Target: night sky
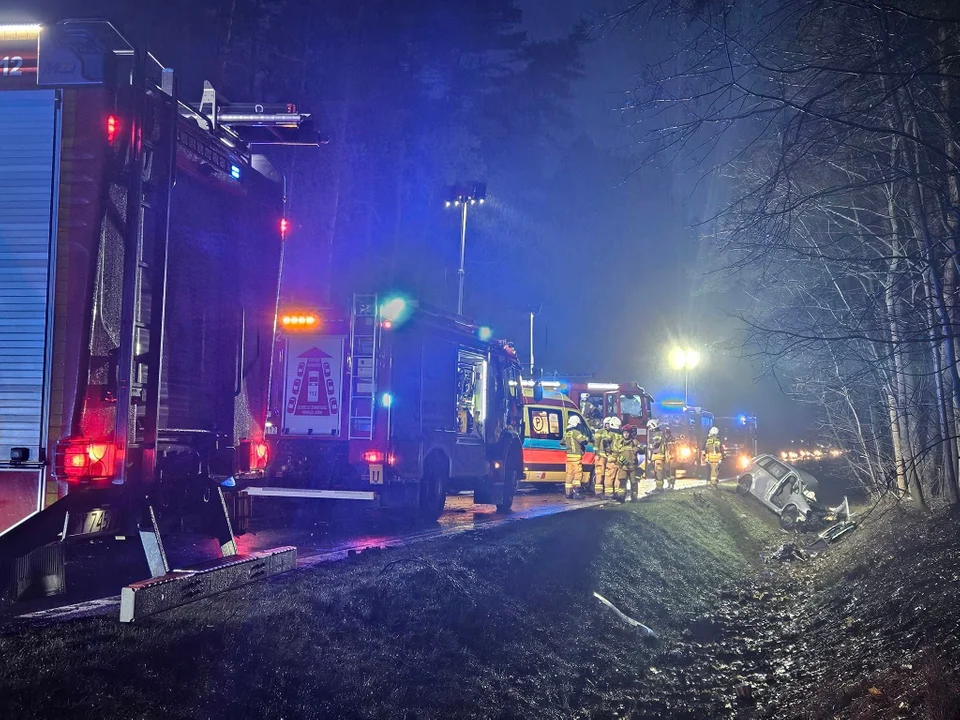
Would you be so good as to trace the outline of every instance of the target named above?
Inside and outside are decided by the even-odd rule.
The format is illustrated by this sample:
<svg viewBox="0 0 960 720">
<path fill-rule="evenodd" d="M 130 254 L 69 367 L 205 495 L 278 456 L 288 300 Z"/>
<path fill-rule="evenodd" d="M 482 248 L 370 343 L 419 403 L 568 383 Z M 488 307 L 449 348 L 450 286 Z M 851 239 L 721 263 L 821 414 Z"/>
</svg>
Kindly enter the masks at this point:
<svg viewBox="0 0 960 720">
<path fill-rule="evenodd" d="M 691 378 L 690 402 L 726 416 L 746 412 L 757 414 L 762 437 L 778 444 L 800 435 L 808 424 L 809 408 L 787 400 L 770 378 L 757 382 L 757 368 L 737 358 L 735 314 L 740 298 L 698 293 L 696 270 L 702 266 L 696 223 L 710 216 L 724 192 L 723 184 L 695 170 L 664 164 L 639 167 L 637 141 L 640 134 L 629 111 L 623 110 L 637 84 L 638 71 L 673 46 L 661 29 L 604 23 L 604 12 L 621 4 L 613 0 L 517 0 L 524 13 L 523 27 L 535 40 L 566 36 L 580 19 L 588 22 L 590 41 L 584 49 L 584 74 L 574 85 L 561 149 L 552 159 L 556 172 L 543 192 L 555 197 L 559 221 L 554 237 L 547 238 L 540 267 L 505 268 L 499 251 L 520 240 L 497 231 L 504 219 L 523 219 L 525 208 L 505 188 L 519 176 L 516 166 L 491 167 L 487 178 L 489 202 L 470 221 L 467 237 L 466 313 L 514 341 L 522 357 L 528 357 L 528 310 L 538 307 L 536 340 L 537 364 L 547 372 L 596 374 L 603 381 L 637 380 L 659 399 L 682 397 L 682 377 L 666 365 L 667 351 L 678 342 L 699 347 L 706 362 Z M 288 241 L 287 294 L 298 301 L 321 302 L 317 281 L 327 257 L 315 251 L 308 231 L 302 230 Z M 431 281 L 455 299 L 459 223 L 455 213 L 444 213 L 441 204 L 434 215 L 433 204 L 420 209 L 425 223 L 439 240 L 435 251 L 447 271 L 430 270 Z M 143 25 L 141 32 L 157 36 L 156 23 L 143 21 L 144 12 L 105 1 L 43 0 L 45 21 L 60 16 L 127 14 L 116 21 L 124 29 Z M 515 276 L 510 299 L 477 288 L 488 272 Z M 295 195 L 291 198 L 294 216 L 306 217 L 313 200 Z M 165 53 L 175 59 L 196 50 L 196 43 L 175 48 L 168 37 Z M 335 152 L 328 145 L 317 152 L 316 162 L 325 163 Z M 150 47 L 163 46 L 163 38 L 149 37 Z M 157 9 L 160 17 L 174 23 L 175 18 Z"/>
<path fill-rule="evenodd" d="M 618 326 L 626 328 L 635 316 L 640 332 L 629 336 L 599 337 L 596 328 L 582 328 L 588 344 L 581 350 L 565 347 L 564 356 L 587 362 L 604 378 L 634 378 L 659 399 L 682 397 L 682 376 L 668 366 L 667 348 L 685 341 L 701 348 L 705 365 L 690 376 L 690 402 L 722 415 L 756 413 L 762 440 L 774 446 L 803 436 L 812 418 L 812 409 L 786 398 L 773 378 L 759 378 L 759 371 L 734 348 L 738 323 L 733 317 L 743 298 L 699 292 L 694 271 L 700 266 L 697 222 L 711 216 L 725 190 L 722 181 L 701 177 L 701 172 L 676 166 L 638 167 L 638 132 L 628 111 L 622 111 L 631 90 L 637 87 L 639 69 L 669 49 L 669 39 L 629 23 L 611 24 L 606 13 L 623 3 L 586 0 L 522 0 L 526 28 L 535 38 L 562 35 L 581 18 L 589 24 L 592 41 L 585 49 L 585 71 L 572 99 L 575 133 L 584 132 L 615 156 L 634 159 L 629 167 L 637 172 L 623 179 L 625 188 L 584 188 L 583 206 L 586 213 L 596 194 L 626 191 L 614 216 L 602 219 L 607 232 L 595 239 L 616 248 L 616 259 L 628 258 L 629 265 L 612 262 L 613 286 L 591 282 L 585 287 L 589 298 L 608 307 Z M 547 368 L 566 366 L 549 348 L 539 356 Z M 550 318 L 550 333 L 562 332 Z M 586 236 L 576 242 L 591 242 Z"/>
</svg>

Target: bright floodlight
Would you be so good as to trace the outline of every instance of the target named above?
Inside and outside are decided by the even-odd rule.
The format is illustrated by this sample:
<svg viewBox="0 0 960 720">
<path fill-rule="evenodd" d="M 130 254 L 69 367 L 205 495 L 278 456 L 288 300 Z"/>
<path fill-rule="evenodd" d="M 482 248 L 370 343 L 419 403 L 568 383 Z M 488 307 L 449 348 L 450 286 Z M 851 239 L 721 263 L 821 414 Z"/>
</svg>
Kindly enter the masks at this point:
<svg viewBox="0 0 960 720">
<path fill-rule="evenodd" d="M 675 348 L 670 351 L 669 358 L 670 364 L 676 369 L 685 369 L 689 370 L 698 366 L 700 362 L 701 358 L 699 351 L 692 349 Z"/>
<path fill-rule="evenodd" d="M 479 339 L 484 342 L 490 341 L 493 337 L 493 330 L 489 327 L 483 326 L 478 329 L 477 334 Z"/>
<path fill-rule="evenodd" d="M 677 369 L 683 369 L 686 365 L 686 352 L 681 348 L 675 348 L 670 351 L 669 358 L 671 366 Z"/>
</svg>

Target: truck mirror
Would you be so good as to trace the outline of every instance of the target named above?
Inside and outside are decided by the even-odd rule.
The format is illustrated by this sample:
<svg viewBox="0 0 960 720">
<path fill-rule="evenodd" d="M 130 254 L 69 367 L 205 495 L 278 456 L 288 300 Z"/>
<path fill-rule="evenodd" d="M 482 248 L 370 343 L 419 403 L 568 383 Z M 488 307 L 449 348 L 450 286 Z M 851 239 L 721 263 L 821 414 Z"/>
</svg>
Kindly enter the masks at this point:
<svg viewBox="0 0 960 720">
<path fill-rule="evenodd" d="M 538 403 L 542 402 L 543 398 L 543 386 L 540 380 L 538 379 L 534 382 L 533 393 L 534 402 Z"/>
</svg>

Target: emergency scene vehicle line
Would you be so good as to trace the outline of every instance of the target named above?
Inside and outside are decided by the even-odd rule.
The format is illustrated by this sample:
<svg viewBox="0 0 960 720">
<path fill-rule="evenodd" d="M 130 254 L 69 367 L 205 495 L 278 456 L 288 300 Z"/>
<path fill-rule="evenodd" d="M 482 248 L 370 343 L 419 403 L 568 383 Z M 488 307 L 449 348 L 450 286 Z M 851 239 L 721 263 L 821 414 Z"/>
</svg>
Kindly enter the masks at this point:
<svg viewBox="0 0 960 720">
<path fill-rule="evenodd" d="M 943 1 L 764 0 L 758 3 L 567 0 L 213 0 L 203 3 L 103 0 L 13 0 L 0 19 L 0 718 L 405 718 L 960 719 L 960 395 L 957 219 L 960 215 L 960 17 Z"/>
</svg>

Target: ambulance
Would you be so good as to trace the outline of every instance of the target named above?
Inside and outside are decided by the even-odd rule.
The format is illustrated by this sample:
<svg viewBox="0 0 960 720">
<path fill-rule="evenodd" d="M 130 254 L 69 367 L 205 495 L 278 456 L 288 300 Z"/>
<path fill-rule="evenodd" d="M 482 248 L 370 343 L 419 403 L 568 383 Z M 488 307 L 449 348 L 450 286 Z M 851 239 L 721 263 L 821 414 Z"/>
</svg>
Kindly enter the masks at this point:
<svg viewBox="0 0 960 720">
<path fill-rule="evenodd" d="M 543 398 L 538 401 L 534 399 L 533 383 L 527 382 L 523 388 L 524 406 L 524 417 L 523 462 L 526 482 L 541 485 L 561 484 L 565 482 L 566 464 L 566 449 L 561 443 L 570 417 L 580 417 L 580 428 L 590 440 L 583 457 L 584 472 L 589 478 L 588 486 L 593 487 L 592 476 L 594 465 L 593 431 L 575 403 L 565 394 L 559 390 L 559 384 L 543 381 Z"/>
</svg>

